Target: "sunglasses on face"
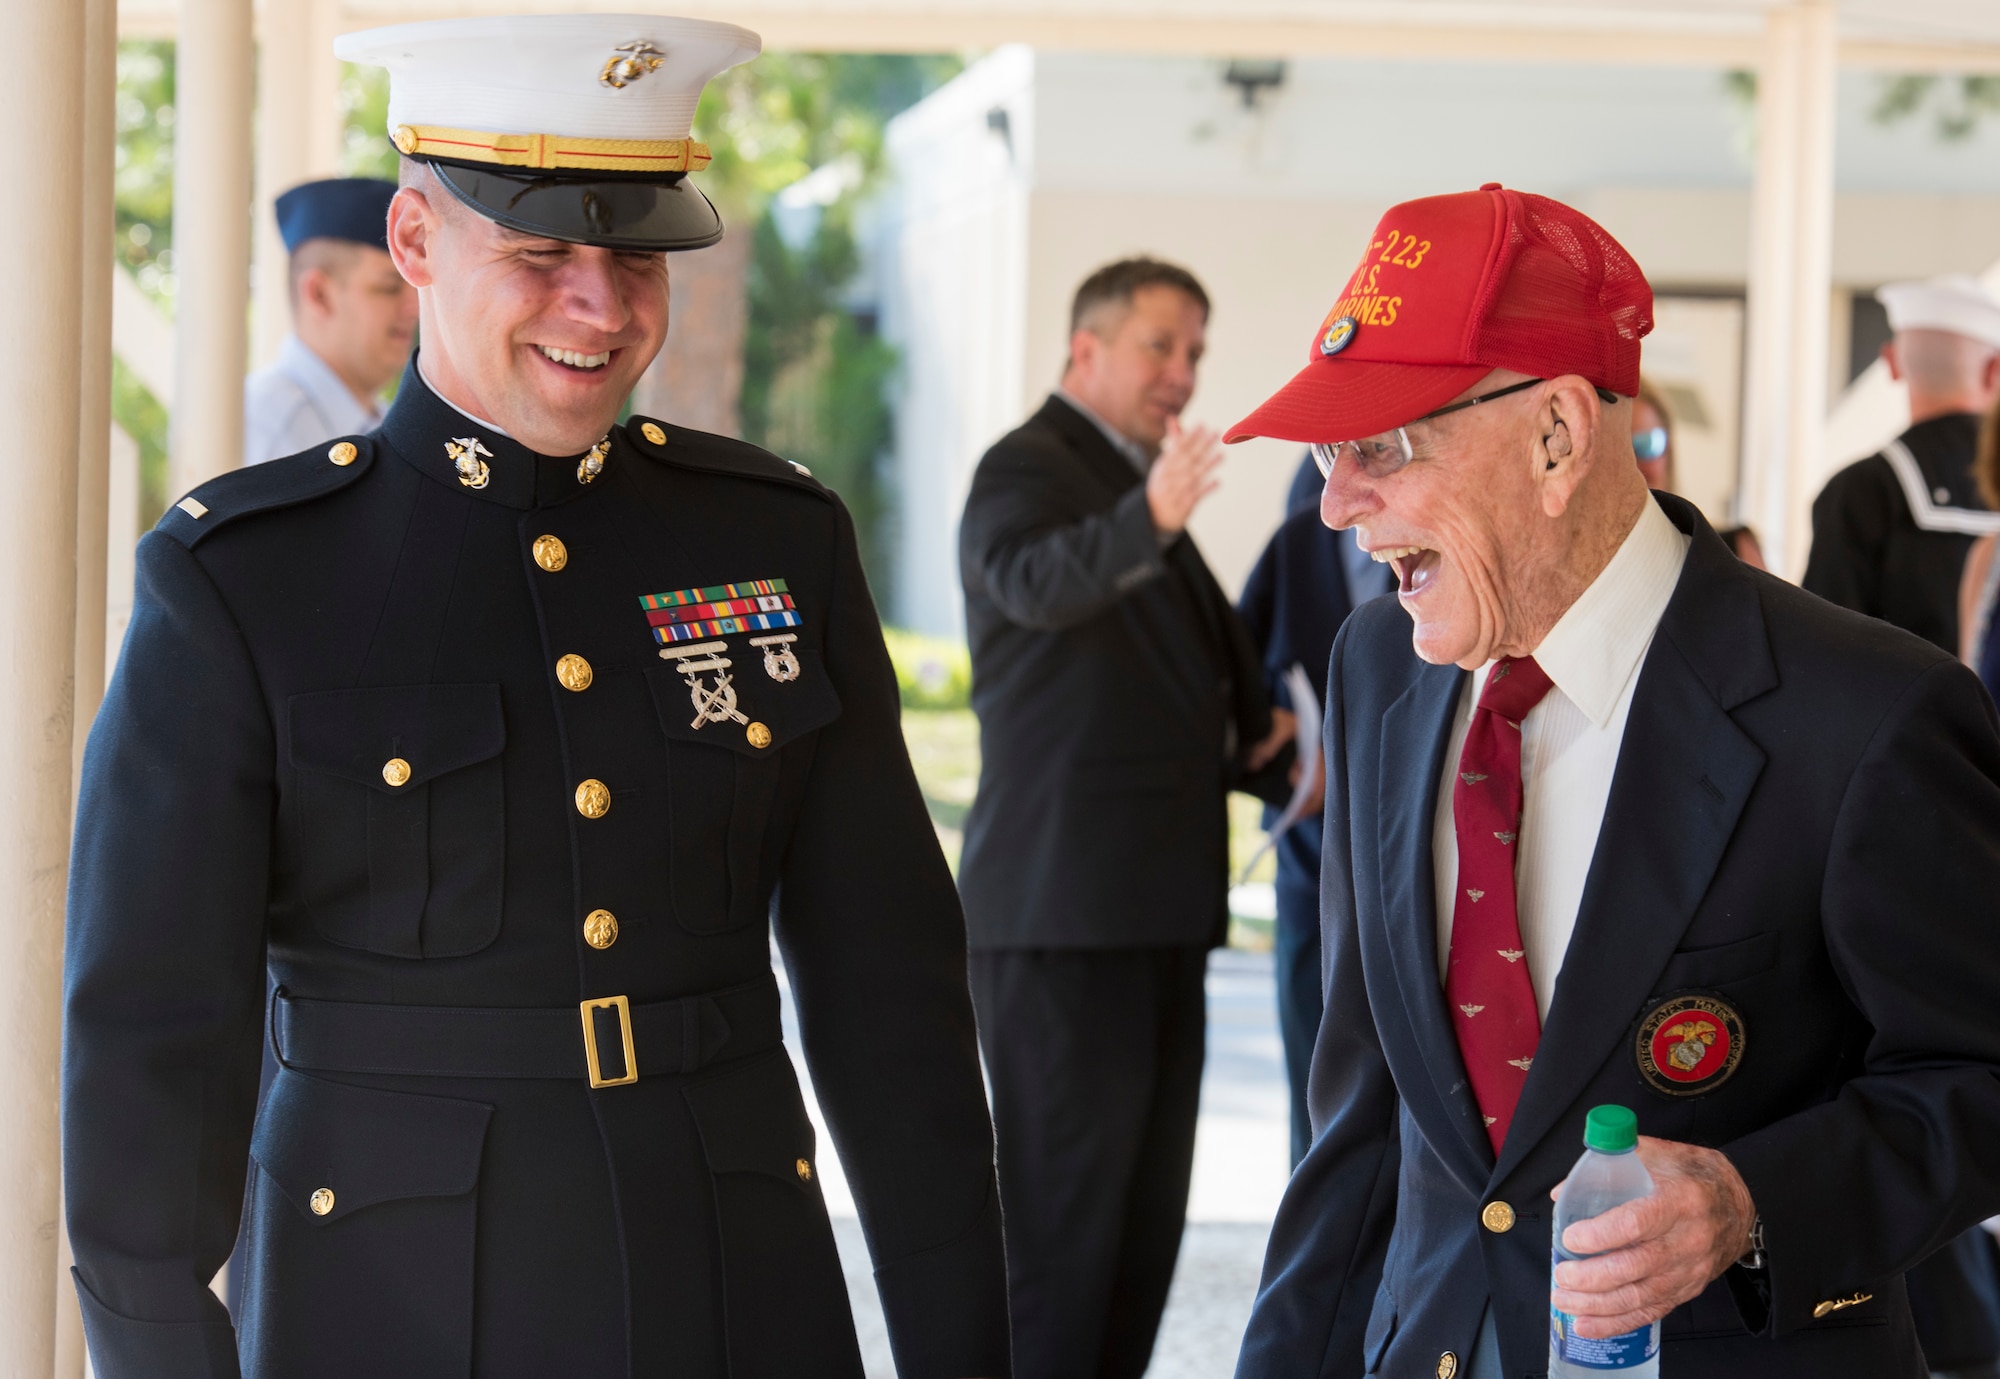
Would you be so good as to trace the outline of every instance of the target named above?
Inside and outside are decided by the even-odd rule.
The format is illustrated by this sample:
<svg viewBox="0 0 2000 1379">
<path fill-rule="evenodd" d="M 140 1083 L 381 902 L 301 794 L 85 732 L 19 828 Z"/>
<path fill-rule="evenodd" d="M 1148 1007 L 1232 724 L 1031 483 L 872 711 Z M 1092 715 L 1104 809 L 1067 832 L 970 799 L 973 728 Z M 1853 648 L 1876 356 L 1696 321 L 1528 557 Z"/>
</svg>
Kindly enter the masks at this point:
<svg viewBox="0 0 2000 1379">
<path fill-rule="evenodd" d="M 1312 443 L 1309 448 L 1322 479 L 1329 479 L 1343 451 L 1349 453 L 1362 472 L 1372 479 L 1386 478 L 1410 464 L 1418 454 L 1409 434 L 1410 427 L 1526 390 L 1548 380 L 1529 379 L 1512 385 L 1438 408 L 1406 424 L 1361 440 Z M 1595 391 L 1605 404 L 1618 402 L 1618 395 L 1599 386 Z"/>
<path fill-rule="evenodd" d="M 1669 440 L 1667 429 L 1661 425 L 1635 432 L 1632 439 L 1635 456 L 1642 461 L 1652 461 L 1660 459 L 1666 454 Z"/>
</svg>

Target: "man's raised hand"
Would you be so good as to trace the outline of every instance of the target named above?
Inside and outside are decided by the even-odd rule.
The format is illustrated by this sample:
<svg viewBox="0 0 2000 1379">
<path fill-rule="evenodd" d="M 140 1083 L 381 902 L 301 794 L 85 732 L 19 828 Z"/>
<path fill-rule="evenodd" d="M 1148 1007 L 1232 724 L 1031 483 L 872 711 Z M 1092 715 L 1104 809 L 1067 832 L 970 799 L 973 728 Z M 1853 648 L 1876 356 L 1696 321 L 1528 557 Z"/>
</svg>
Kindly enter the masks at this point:
<svg viewBox="0 0 2000 1379">
<path fill-rule="evenodd" d="M 1147 503 L 1155 529 L 1164 534 L 1177 534 L 1184 530 L 1195 507 L 1220 485 L 1218 471 L 1224 456 L 1219 432 L 1202 424 L 1183 430 L 1177 417 L 1168 419 L 1165 442 L 1146 479 Z"/>
</svg>

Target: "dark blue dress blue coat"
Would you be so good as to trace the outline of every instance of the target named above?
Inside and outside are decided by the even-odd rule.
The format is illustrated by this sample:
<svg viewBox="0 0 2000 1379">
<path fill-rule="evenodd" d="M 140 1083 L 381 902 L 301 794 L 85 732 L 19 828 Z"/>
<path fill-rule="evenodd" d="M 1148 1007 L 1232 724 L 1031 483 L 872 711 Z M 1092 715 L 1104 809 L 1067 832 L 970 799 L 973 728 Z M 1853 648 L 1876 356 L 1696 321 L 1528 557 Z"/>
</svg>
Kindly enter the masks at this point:
<svg viewBox="0 0 2000 1379">
<path fill-rule="evenodd" d="M 1445 1375 L 1462 1367 L 1490 1298 L 1507 1379 L 1543 1374 L 1547 1360 L 1551 1190 L 1578 1156 L 1586 1110 L 1607 1101 L 1636 1108 L 1642 1133 L 1720 1148 L 1741 1172 L 1766 1227 L 1767 1269 L 1734 1268 L 1665 1320 L 1664 1372 L 1716 1379 L 1920 1379 L 1925 1374 L 1901 1275 L 2000 1204 L 2000 1028 L 1993 896 L 2000 893 L 2000 721 L 1970 672 L 1922 639 L 1831 605 L 1737 562 L 1688 503 L 1656 497 L 1693 546 L 1642 668 L 1571 944 L 1511 1133 L 1496 1160 L 1471 1097 L 1439 983 L 1430 849 L 1441 769 L 1466 672 L 1417 660 L 1406 615 L 1382 600 L 1351 616 L 1335 647 L 1328 702 L 1329 784 L 1322 877 L 1328 1013 L 1315 1052 L 1311 1089 L 1315 1141 L 1280 1205 L 1238 1379 Z M 1696 1095 L 1667 1097 L 1642 1078 L 1634 1045 L 1644 1010 L 1680 992 L 1708 992 L 1741 1013 L 1745 1052 L 1732 1075 Z M 1514 1208 L 1510 1228 L 1487 1229 L 1483 1210 L 1499 1200 Z"/>
<path fill-rule="evenodd" d="M 235 1376 L 860 1375 L 855 1336 L 820 1188 L 815 1137 L 779 1033 L 770 944 L 774 918 L 817 1088 L 860 1205 L 901 1374 L 953 1379 L 1005 1370 L 1007 1314 L 990 1130 L 976 1057 L 960 910 L 900 740 L 896 689 L 844 507 L 810 478 L 751 446 L 648 422 L 614 430 L 601 474 L 530 452 L 445 406 L 411 370 L 380 433 L 213 480 L 141 542 L 135 616 L 86 755 L 69 911 L 64 1089 L 68 1215 L 90 1347 L 101 1379 Z M 744 634 L 728 634 L 738 716 L 700 719 L 681 666 L 659 655 L 642 595 L 782 578 L 800 612 L 793 679 L 772 675 Z M 245 1304 L 236 1330 L 207 1286 L 236 1238 L 242 1212 Z M 445 446 L 478 440 L 489 456 L 484 487 L 467 486 Z M 269 1037 L 284 1068 L 256 1114 L 259 1053 Z M 582 1001 L 600 1046 L 600 1088 L 587 1083 Z M 608 789 L 609 812 L 576 803 L 589 781 Z M 266 964 L 282 996 L 266 1010 Z"/>
</svg>

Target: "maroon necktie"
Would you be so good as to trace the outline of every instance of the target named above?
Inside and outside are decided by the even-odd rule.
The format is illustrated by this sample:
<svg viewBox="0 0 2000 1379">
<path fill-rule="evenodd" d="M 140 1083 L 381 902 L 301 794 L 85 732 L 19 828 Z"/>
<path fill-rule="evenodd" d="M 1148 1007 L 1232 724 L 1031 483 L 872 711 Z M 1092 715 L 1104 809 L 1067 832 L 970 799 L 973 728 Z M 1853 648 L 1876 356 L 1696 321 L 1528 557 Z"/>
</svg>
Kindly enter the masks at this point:
<svg viewBox="0 0 2000 1379">
<path fill-rule="evenodd" d="M 1489 675 L 1466 736 L 1453 789 L 1453 811 L 1458 853 L 1458 872 L 1445 991 L 1466 1070 L 1496 1155 L 1503 1143 L 1540 1038 L 1539 1014 L 1520 933 L 1515 886 L 1517 843 L 1523 807 L 1521 722 L 1553 685 L 1533 658 L 1499 660 Z"/>
</svg>

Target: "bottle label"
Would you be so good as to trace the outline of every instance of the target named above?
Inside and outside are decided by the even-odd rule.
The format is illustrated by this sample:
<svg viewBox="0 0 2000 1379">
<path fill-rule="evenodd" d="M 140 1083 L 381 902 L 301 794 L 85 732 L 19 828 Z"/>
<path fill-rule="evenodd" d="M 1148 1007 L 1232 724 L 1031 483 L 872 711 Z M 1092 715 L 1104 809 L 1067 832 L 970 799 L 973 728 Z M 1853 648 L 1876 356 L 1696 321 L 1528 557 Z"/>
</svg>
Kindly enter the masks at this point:
<svg viewBox="0 0 2000 1379">
<path fill-rule="evenodd" d="M 1657 1321 L 1639 1329 L 1608 1338 L 1587 1338 L 1574 1335 L 1574 1318 L 1550 1306 L 1550 1357 L 1576 1368 L 1611 1371 L 1637 1368 L 1653 1360 L 1660 1350 L 1661 1324 Z M 1566 1257 L 1558 1251 L 1552 1251 L 1552 1266 Z"/>
</svg>

